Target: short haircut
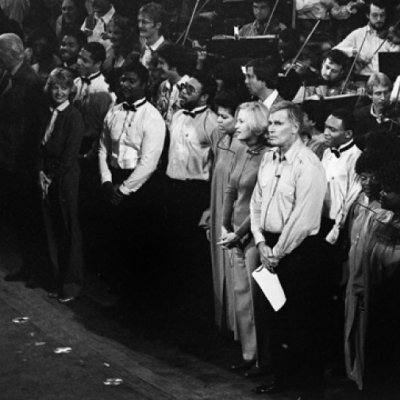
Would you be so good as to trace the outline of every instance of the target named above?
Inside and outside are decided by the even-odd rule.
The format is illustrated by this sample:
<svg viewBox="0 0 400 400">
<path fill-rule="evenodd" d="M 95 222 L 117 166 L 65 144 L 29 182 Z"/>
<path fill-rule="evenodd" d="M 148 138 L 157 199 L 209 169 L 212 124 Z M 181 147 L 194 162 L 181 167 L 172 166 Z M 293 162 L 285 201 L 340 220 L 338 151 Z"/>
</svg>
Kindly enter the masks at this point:
<svg viewBox="0 0 400 400">
<path fill-rule="evenodd" d="M 148 69 L 143 66 L 138 60 L 126 63 L 121 69 L 120 77 L 121 76 L 126 72 L 131 72 L 135 73 L 138 77 L 141 83 L 147 85 L 149 78 L 149 74 Z"/>
<path fill-rule="evenodd" d="M 385 9 L 387 11 L 389 6 L 387 1 L 385 0 L 370 0 L 367 4 L 367 12 L 369 15 L 371 5 L 373 5 L 381 9 Z"/>
<path fill-rule="evenodd" d="M 251 132 L 256 135 L 259 136 L 267 134 L 268 130 L 268 120 L 269 112 L 267 108 L 262 103 L 257 101 L 247 102 L 243 103 L 237 108 L 236 117 L 240 111 L 247 111 L 248 115 L 246 121 Z"/>
<path fill-rule="evenodd" d="M 328 59 L 332 62 L 339 65 L 344 69 L 346 69 L 348 65 L 349 61 L 349 57 L 342 51 L 337 49 L 331 49 L 325 56 L 323 60 L 324 62 L 327 58 Z"/>
<path fill-rule="evenodd" d="M 168 43 L 162 46 L 157 51 L 158 56 L 162 58 L 166 61 L 170 68 L 175 67 L 179 75 L 184 75 L 190 72 L 190 62 L 188 53 L 186 49 L 182 46 L 177 45 Z"/>
<path fill-rule="evenodd" d="M 138 15 L 140 14 L 144 14 L 148 15 L 155 24 L 159 23 L 163 24 L 164 23 L 165 13 L 163 8 L 161 4 L 154 2 L 149 2 L 141 7 L 139 10 Z"/>
<path fill-rule="evenodd" d="M 324 127 L 325 118 L 326 114 L 323 102 L 312 100 L 306 100 L 301 104 L 301 108 L 304 113 L 308 116 L 309 120 L 316 122 L 316 126 L 319 131 L 323 131 Z"/>
<path fill-rule="evenodd" d="M 235 115 L 235 113 L 240 103 L 240 99 L 239 97 L 234 91 L 230 90 L 222 90 L 221 92 L 217 93 L 217 94 L 214 99 L 214 105 L 217 107 L 222 107 L 229 110 L 231 115 Z"/>
<path fill-rule="evenodd" d="M 332 111 L 329 115 L 341 120 L 342 121 L 343 129 L 346 131 L 350 130 L 354 132 L 355 124 L 355 120 L 353 114 L 351 110 L 343 109 L 344 108 L 340 109 L 337 109 Z"/>
<path fill-rule="evenodd" d="M 24 57 L 24 47 L 22 39 L 17 35 L 13 33 L 6 33 L 0 35 L 0 49 L 9 54 L 9 56 L 18 61 L 22 60 Z"/>
<path fill-rule="evenodd" d="M 101 43 L 97 42 L 90 42 L 83 45 L 82 48 L 83 49 L 90 53 L 91 59 L 92 59 L 94 63 L 100 62 L 103 63 L 106 57 L 106 54 L 104 46 Z"/>
<path fill-rule="evenodd" d="M 217 90 L 217 84 L 215 80 L 207 74 L 201 71 L 196 71 L 190 76 L 193 78 L 197 80 L 198 80 L 202 87 L 201 92 L 201 94 L 207 94 L 208 96 L 208 103 L 212 102 Z"/>
<path fill-rule="evenodd" d="M 374 72 L 369 78 L 366 85 L 367 93 L 370 95 L 374 94 L 373 93 L 373 88 L 378 85 L 382 86 L 387 87 L 391 90 L 392 90 L 393 86 L 392 82 L 389 77 L 385 74 L 380 72 Z"/>
<path fill-rule="evenodd" d="M 68 36 L 75 38 L 75 39 L 80 47 L 81 47 L 87 43 L 87 36 L 81 30 L 77 29 L 69 29 L 64 32 L 63 37 Z"/>
<path fill-rule="evenodd" d="M 254 59 L 250 61 L 246 64 L 246 68 L 252 67 L 254 73 L 258 80 L 265 82 L 267 87 L 273 89 L 277 88 L 278 84 L 278 74 L 279 70 L 278 67 L 277 62 L 272 59 L 272 57 L 264 58 Z"/>
<path fill-rule="evenodd" d="M 72 71 L 66 68 L 58 67 L 51 71 L 47 79 L 44 89 L 45 93 L 49 94 L 50 91 L 53 85 L 58 84 L 62 87 L 67 88 L 76 89 L 74 85 L 74 80 L 75 76 Z M 71 97 L 70 101 L 75 95 L 75 90 L 72 90 Z"/>
<path fill-rule="evenodd" d="M 297 30 L 289 28 L 286 28 L 279 33 L 279 39 L 284 42 L 296 44 L 299 44 L 300 42 L 300 34 Z"/>
<path fill-rule="evenodd" d="M 292 102 L 286 100 L 277 103 L 272 106 L 270 110 L 270 114 L 272 114 L 279 111 L 286 110 L 288 117 L 292 124 L 297 125 L 299 129 L 299 135 L 303 130 L 304 120 L 304 116 L 303 112 L 299 106 Z"/>
</svg>

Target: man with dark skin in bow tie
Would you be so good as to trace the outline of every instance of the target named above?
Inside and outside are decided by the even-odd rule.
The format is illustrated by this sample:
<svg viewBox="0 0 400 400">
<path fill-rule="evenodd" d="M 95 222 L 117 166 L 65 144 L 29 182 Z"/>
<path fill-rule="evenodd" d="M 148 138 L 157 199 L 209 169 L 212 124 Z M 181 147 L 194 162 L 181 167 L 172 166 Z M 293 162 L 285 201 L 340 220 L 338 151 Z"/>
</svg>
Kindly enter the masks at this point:
<svg viewBox="0 0 400 400">
<path fill-rule="evenodd" d="M 162 205 L 158 203 L 161 193 L 157 170 L 164 143 L 166 130 L 164 121 L 159 111 L 144 97 L 149 74 L 146 68 L 137 61 L 125 65 L 119 79 L 118 103 L 110 109 L 105 118 L 99 146 L 99 165 L 103 196 L 106 204 L 105 217 L 107 219 L 104 233 L 108 240 L 106 257 L 112 257 L 108 264 L 113 268 L 112 273 L 122 285 L 128 282 L 131 290 L 133 278 L 133 263 L 142 263 L 150 253 L 146 248 L 154 243 L 149 237 L 156 238 L 161 219 L 159 215 Z M 151 260 L 145 263 L 148 268 Z"/>
</svg>

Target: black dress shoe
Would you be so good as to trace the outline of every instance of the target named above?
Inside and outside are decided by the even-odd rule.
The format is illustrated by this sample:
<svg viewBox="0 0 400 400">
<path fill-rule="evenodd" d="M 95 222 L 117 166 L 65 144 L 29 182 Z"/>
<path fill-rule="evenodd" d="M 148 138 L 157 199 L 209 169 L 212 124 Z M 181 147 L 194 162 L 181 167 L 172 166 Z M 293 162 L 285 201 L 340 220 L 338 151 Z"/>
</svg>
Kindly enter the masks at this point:
<svg viewBox="0 0 400 400">
<path fill-rule="evenodd" d="M 29 278 L 28 274 L 24 272 L 20 271 L 17 272 L 9 274 L 4 277 L 4 281 L 10 282 L 27 281 Z"/>
<path fill-rule="evenodd" d="M 270 382 L 270 383 L 259 386 L 253 389 L 253 392 L 257 394 L 271 394 L 280 393 L 284 391 L 288 390 L 288 387 L 280 382 L 275 380 L 274 380 Z"/>
<path fill-rule="evenodd" d="M 245 360 L 231 365 L 230 368 L 233 371 L 240 371 L 250 369 L 256 362 L 256 360 Z"/>
<path fill-rule="evenodd" d="M 244 376 L 247 378 L 254 378 L 268 375 L 272 373 L 272 371 L 271 367 L 264 366 L 260 367 L 256 365 L 254 365 L 246 371 L 244 372 Z"/>
</svg>

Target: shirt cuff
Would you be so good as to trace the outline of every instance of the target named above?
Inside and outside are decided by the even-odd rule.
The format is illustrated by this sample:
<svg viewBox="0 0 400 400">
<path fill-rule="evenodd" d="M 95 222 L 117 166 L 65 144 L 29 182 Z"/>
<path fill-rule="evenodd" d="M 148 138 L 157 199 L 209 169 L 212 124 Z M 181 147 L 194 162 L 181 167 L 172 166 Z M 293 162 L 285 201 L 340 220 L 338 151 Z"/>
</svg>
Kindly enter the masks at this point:
<svg viewBox="0 0 400 400">
<path fill-rule="evenodd" d="M 131 194 L 131 191 L 123 184 L 119 186 L 119 190 L 123 195 L 127 196 Z"/>
<path fill-rule="evenodd" d="M 257 232 L 253 232 L 253 233 L 254 238 L 255 242 L 256 247 L 259 243 L 264 242 L 265 242 L 265 239 L 263 235 L 260 231 L 255 231 Z"/>
</svg>

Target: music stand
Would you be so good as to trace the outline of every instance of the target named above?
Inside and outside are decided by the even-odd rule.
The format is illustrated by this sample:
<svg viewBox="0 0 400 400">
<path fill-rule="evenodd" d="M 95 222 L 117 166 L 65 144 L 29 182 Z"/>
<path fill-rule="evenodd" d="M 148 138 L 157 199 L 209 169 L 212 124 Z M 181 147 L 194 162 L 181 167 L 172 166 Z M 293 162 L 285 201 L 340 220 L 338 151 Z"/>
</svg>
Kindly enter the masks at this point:
<svg viewBox="0 0 400 400">
<path fill-rule="evenodd" d="M 208 42 L 207 49 L 208 52 L 219 55 L 227 59 L 249 59 L 262 58 L 270 56 L 278 56 L 278 39 L 277 35 L 264 35 L 266 36 L 244 38 L 236 39 L 232 37 L 224 37 L 220 39 L 218 38 L 212 40 Z"/>
<path fill-rule="evenodd" d="M 396 52 L 381 52 L 378 54 L 379 66 L 379 71 L 385 74 L 394 82 L 398 75 L 400 75 L 400 53 Z"/>
</svg>

